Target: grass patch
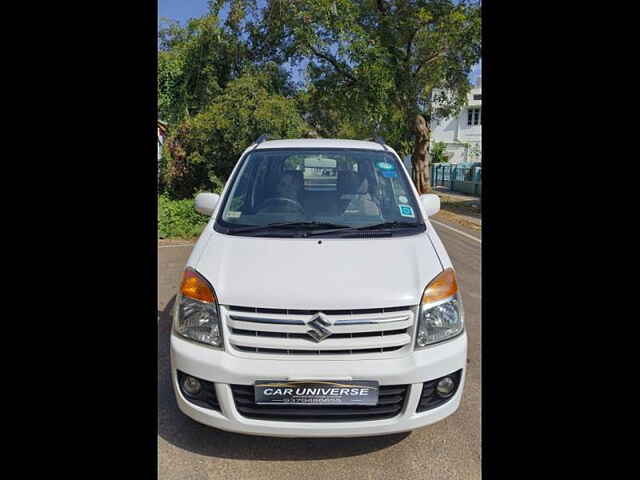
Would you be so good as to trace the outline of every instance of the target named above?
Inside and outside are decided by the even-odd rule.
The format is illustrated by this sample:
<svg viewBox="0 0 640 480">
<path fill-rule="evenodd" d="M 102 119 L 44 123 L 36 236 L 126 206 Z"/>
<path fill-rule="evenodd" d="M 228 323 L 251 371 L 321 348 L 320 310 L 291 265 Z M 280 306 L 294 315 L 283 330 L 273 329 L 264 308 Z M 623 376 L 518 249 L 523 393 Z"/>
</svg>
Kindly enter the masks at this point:
<svg viewBox="0 0 640 480">
<path fill-rule="evenodd" d="M 158 239 L 192 239 L 198 237 L 208 222 L 209 218 L 195 211 L 193 199 L 177 200 L 172 200 L 162 194 L 158 199 Z"/>
</svg>

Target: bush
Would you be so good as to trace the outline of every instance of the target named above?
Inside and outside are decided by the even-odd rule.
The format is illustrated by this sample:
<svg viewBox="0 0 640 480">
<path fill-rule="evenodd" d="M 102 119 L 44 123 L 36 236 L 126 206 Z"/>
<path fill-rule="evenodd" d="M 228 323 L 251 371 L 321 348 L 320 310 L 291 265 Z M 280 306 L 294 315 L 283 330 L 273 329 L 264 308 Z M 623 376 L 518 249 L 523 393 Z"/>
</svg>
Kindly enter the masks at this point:
<svg viewBox="0 0 640 480">
<path fill-rule="evenodd" d="M 267 133 L 279 138 L 300 138 L 308 128 L 299 113 L 295 100 L 269 90 L 270 77 L 264 73 L 247 74 L 230 82 L 224 91 L 198 113 L 175 125 L 171 126 L 160 167 L 160 190 L 175 199 L 192 198 L 195 193 L 201 190 L 219 192 L 244 150 L 262 134 Z"/>
<path fill-rule="evenodd" d="M 158 238 L 186 238 L 190 239 L 199 236 L 208 221 L 208 217 L 204 216 L 195 211 L 193 199 L 176 200 L 172 200 L 165 195 L 158 196 Z"/>
<path fill-rule="evenodd" d="M 445 153 L 446 151 L 446 144 L 443 142 L 435 142 L 431 149 L 431 157 L 432 155 L 431 163 L 444 163 L 448 162 L 448 158 Z"/>
</svg>

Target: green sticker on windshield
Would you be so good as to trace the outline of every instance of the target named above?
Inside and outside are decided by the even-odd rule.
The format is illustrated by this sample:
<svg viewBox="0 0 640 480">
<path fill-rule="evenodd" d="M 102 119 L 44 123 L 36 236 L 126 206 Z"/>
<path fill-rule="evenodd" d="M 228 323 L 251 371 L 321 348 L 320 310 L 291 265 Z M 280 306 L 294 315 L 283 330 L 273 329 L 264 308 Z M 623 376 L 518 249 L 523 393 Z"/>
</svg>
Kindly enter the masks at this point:
<svg viewBox="0 0 640 480">
<path fill-rule="evenodd" d="M 401 216 L 406 217 L 415 218 L 414 212 L 411 206 L 405 205 L 400 205 L 399 207 Z"/>
<path fill-rule="evenodd" d="M 395 170 L 395 168 L 393 164 L 388 162 L 383 162 L 378 162 L 376 163 L 376 167 L 382 170 Z"/>
</svg>

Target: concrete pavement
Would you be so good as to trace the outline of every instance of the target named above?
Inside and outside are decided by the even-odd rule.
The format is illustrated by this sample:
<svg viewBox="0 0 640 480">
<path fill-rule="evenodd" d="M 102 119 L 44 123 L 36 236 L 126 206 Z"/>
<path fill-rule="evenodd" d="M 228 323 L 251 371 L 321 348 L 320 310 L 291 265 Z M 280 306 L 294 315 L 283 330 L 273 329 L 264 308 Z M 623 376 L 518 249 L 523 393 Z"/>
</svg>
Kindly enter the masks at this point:
<svg viewBox="0 0 640 480">
<path fill-rule="evenodd" d="M 184 415 L 177 408 L 169 380 L 169 349 L 170 313 L 183 268 L 192 246 L 159 246 L 158 311 L 159 316 L 158 331 L 158 471 L 160 479 L 288 479 L 303 480 L 350 478 L 383 479 L 481 479 L 480 385 L 481 332 L 480 305 L 481 292 L 480 279 L 480 242 L 470 237 L 479 237 L 478 233 L 455 224 L 447 225 L 433 223 L 448 251 L 458 275 L 465 309 L 467 333 L 469 338 L 469 357 L 465 388 L 460 408 L 454 414 L 443 421 L 410 433 L 381 437 L 342 439 L 288 439 L 248 436 L 220 431 L 197 423 Z"/>
</svg>

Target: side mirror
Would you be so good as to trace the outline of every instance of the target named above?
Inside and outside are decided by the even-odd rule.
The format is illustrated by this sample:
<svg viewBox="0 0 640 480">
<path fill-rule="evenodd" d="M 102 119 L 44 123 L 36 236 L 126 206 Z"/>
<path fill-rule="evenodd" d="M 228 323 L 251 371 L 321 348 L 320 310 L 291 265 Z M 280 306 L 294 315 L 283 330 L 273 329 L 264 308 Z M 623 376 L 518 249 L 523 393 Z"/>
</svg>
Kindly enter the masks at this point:
<svg viewBox="0 0 640 480">
<path fill-rule="evenodd" d="M 420 200 L 422 204 L 424 212 L 427 217 L 434 215 L 440 211 L 440 199 L 437 195 L 433 194 L 420 194 Z"/>
<path fill-rule="evenodd" d="M 218 194 L 206 192 L 198 194 L 195 198 L 195 210 L 200 213 L 204 215 L 211 216 L 215 209 L 220 197 Z"/>
</svg>

